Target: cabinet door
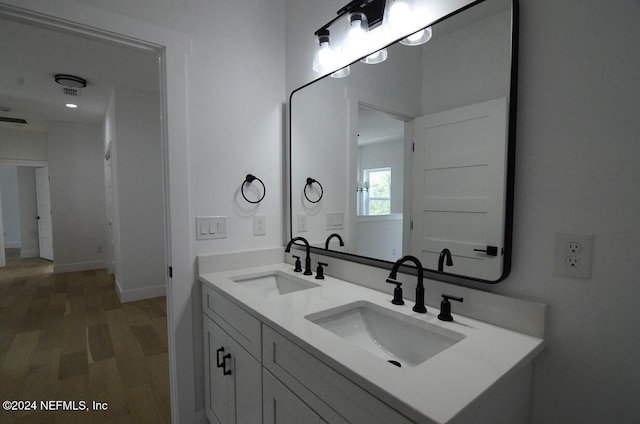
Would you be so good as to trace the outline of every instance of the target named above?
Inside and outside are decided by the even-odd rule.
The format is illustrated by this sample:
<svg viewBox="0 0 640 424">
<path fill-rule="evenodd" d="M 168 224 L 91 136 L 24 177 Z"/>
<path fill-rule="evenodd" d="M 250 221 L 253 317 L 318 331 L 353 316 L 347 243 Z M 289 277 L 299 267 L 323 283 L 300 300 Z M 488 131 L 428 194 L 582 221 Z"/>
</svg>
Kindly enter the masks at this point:
<svg viewBox="0 0 640 424">
<path fill-rule="evenodd" d="M 228 423 L 239 424 L 254 424 L 262 422 L 262 365 L 231 337 L 228 334 L 226 344 L 231 355 L 230 360 L 227 361 L 227 369 L 232 373 L 226 376 L 230 387 L 234 394 L 233 398 L 228 399 L 232 401 L 227 406 L 229 419 Z"/>
<path fill-rule="evenodd" d="M 206 416 L 212 424 L 230 424 L 227 405 L 229 401 L 230 394 L 228 380 L 219 366 L 225 354 L 224 347 L 226 344 L 226 335 L 222 329 L 207 317 L 203 317 L 203 326 L 205 366 L 205 396 Z"/>
<path fill-rule="evenodd" d="M 205 384 L 206 416 L 212 424 L 253 424 L 262 422 L 262 399 L 261 364 L 210 318 L 203 316 L 205 359 Z"/>
<path fill-rule="evenodd" d="M 266 369 L 263 373 L 263 396 L 264 424 L 327 424 L 317 414 L 270 374 Z"/>
</svg>

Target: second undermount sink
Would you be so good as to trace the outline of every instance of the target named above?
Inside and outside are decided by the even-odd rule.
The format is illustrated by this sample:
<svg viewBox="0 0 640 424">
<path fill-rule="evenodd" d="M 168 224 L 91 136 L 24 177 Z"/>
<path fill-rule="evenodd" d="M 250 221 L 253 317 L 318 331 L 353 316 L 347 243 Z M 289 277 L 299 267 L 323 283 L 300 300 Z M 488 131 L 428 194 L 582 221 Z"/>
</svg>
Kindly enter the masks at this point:
<svg viewBox="0 0 640 424">
<path fill-rule="evenodd" d="M 320 285 L 301 278 L 293 276 L 281 271 L 276 270 L 262 273 L 241 276 L 230 278 L 235 282 L 249 289 L 265 296 L 280 295 L 317 287 Z"/>
<path fill-rule="evenodd" d="M 351 343 L 369 352 L 398 366 L 415 367 L 465 338 L 463 334 L 444 328 L 366 301 L 359 301 L 349 304 L 308 315 L 305 318 Z"/>
</svg>

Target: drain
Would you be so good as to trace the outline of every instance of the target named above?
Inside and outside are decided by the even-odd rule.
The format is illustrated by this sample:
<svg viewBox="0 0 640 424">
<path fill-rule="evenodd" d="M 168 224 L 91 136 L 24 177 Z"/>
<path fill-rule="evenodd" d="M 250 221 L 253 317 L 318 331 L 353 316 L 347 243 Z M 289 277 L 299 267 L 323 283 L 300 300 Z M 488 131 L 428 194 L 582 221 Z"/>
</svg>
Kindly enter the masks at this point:
<svg viewBox="0 0 640 424">
<path fill-rule="evenodd" d="M 388 362 L 398 367 L 401 367 L 402 366 L 401 363 L 395 360 L 389 360 L 386 362 Z"/>
</svg>

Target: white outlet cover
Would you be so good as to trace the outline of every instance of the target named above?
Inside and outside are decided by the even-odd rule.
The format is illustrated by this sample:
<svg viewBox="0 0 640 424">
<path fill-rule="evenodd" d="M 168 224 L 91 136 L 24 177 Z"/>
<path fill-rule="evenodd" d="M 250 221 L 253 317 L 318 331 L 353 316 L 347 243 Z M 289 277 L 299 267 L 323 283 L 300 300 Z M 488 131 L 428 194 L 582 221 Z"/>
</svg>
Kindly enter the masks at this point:
<svg viewBox="0 0 640 424">
<path fill-rule="evenodd" d="M 254 218 L 254 236 L 262 236 L 266 234 L 265 221 L 265 216 L 263 215 L 255 215 Z"/>
<path fill-rule="evenodd" d="M 554 250 L 554 274 L 560 276 L 566 276 L 587 279 L 591 279 L 592 273 L 594 234 L 566 233 L 557 233 L 555 237 Z"/>
</svg>

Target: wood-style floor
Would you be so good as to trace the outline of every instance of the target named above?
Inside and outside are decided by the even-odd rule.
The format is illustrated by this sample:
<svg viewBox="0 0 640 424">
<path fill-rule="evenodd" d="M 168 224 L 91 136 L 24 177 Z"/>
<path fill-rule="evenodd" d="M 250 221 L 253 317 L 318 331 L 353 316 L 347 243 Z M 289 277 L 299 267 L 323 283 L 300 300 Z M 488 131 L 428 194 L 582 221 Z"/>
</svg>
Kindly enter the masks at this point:
<svg viewBox="0 0 640 424">
<path fill-rule="evenodd" d="M 104 270 L 54 274 L 52 263 L 39 259 L 20 259 L 15 257 L 15 252 L 9 251 L 6 267 L 0 269 L 0 401 L 36 401 L 38 411 L 18 412 L 0 410 L 0 423 L 170 423 L 170 410 L 167 341 L 166 302 L 164 297 L 123 304 L 119 302 L 112 277 Z M 76 410 L 83 400 L 90 411 L 42 411 L 40 401 L 75 401 Z M 93 402 L 107 404 L 107 411 L 93 411 Z M 52 404 L 60 409 L 72 405 Z"/>
</svg>

